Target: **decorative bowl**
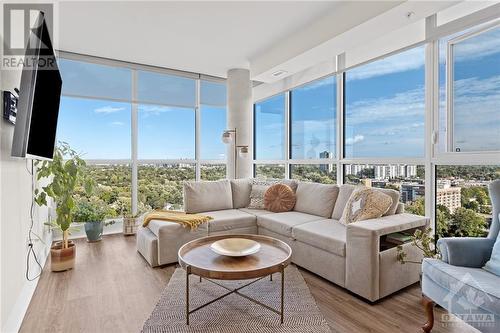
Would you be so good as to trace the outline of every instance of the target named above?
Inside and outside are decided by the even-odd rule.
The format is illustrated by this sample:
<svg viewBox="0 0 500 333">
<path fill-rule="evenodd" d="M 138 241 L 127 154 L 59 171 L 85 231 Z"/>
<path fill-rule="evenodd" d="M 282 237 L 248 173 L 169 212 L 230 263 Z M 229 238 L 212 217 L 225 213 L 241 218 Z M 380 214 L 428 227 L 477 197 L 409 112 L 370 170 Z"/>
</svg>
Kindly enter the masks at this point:
<svg viewBox="0 0 500 333">
<path fill-rule="evenodd" d="M 228 238 L 226 239 L 218 240 L 210 245 L 210 249 L 216 253 L 220 255 L 235 257 L 245 256 L 257 253 L 261 247 L 260 243 L 253 240 L 242 238 Z"/>
</svg>

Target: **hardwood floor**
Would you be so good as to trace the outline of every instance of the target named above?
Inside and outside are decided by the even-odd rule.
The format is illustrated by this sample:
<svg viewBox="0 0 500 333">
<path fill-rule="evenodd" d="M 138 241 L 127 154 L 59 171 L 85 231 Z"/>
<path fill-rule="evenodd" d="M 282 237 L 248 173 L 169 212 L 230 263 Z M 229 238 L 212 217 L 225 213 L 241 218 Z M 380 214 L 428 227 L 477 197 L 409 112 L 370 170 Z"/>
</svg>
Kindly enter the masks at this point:
<svg viewBox="0 0 500 333">
<path fill-rule="evenodd" d="M 75 269 L 60 273 L 51 273 L 47 263 L 21 327 L 21 332 L 139 332 L 144 321 L 151 312 L 159 296 L 177 266 L 173 265 L 152 269 L 135 250 L 135 237 L 125 237 L 121 235 L 105 236 L 101 243 L 87 243 L 85 239 L 77 240 L 77 255 Z M 411 286 L 373 305 L 369 304 L 339 287 L 305 270 L 301 270 L 303 276 L 333 332 L 345 333 L 360 332 L 421 332 L 420 327 L 425 321 L 420 299 L 420 290 L 418 285 Z M 441 315 L 445 313 L 442 309 L 436 309 L 435 316 L 436 320 L 434 332 L 477 332 L 464 324 L 448 328 L 442 326 Z"/>
</svg>

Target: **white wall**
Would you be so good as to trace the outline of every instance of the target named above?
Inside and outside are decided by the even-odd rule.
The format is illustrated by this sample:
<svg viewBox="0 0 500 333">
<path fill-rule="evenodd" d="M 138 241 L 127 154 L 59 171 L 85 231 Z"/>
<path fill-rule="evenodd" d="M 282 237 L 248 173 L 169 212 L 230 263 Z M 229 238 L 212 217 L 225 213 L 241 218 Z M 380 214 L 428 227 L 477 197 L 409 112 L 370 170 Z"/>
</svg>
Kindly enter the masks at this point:
<svg viewBox="0 0 500 333">
<path fill-rule="evenodd" d="M 22 159 L 12 159 L 10 155 L 14 126 L 0 118 L 0 208 L 1 266 L 1 315 L 0 313 L 1 332 L 17 332 L 35 288 L 38 280 L 29 283 L 25 278 L 28 229 L 30 224 L 31 188 L 31 175 L 27 172 L 31 165 L 31 161 Z M 38 257 L 44 262 L 48 254 L 51 241 L 51 234 L 43 224 L 48 218 L 48 212 L 46 208 L 38 208 L 35 204 L 34 215 L 34 226 L 33 231 L 43 239 L 45 244 L 40 241 L 34 241 L 34 247 Z M 11 90 L 15 87 L 19 87 L 21 70 L 0 70 L 0 90 Z M 32 275 L 36 275 L 39 271 L 37 265 L 31 261 Z M 0 48 L 3 48 L 3 38 L 0 34 Z M 0 8 L 0 18 L 2 13 Z"/>
</svg>

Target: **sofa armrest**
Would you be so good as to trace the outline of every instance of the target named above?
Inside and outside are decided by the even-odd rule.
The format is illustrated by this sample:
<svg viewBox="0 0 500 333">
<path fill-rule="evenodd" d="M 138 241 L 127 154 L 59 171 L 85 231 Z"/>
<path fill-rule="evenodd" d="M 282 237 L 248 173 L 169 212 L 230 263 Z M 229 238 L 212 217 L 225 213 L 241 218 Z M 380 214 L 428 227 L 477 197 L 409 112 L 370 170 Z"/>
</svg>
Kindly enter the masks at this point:
<svg viewBox="0 0 500 333">
<path fill-rule="evenodd" d="M 453 237 L 449 238 L 442 238 L 437 241 L 437 246 L 441 254 L 441 260 L 451 265 L 458 266 L 479 268 L 484 266 L 484 265 L 490 258 L 495 241 L 495 239 L 489 238 L 457 237 Z"/>
<path fill-rule="evenodd" d="M 379 266 L 380 240 L 380 236 L 415 228 L 421 227 L 425 227 L 429 225 L 429 218 L 412 214 L 404 213 L 379 218 L 356 222 L 348 225 L 346 229 L 346 287 L 350 290 L 372 301 L 377 300 L 380 296 Z"/>
</svg>

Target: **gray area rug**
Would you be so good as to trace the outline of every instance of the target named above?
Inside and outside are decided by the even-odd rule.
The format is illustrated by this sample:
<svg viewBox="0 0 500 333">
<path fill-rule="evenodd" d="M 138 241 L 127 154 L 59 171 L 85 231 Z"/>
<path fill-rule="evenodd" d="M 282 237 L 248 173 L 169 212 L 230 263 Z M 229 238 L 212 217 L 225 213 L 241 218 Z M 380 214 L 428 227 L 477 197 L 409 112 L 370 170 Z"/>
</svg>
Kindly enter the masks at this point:
<svg viewBox="0 0 500 333">
<path fill-rule="evenodd" d="M 252 332 L 262 333 L 266 332 L 319 333 L 331 333 L 330 328 L 317 306 L 302 276 L 295 266 L 288 266 L 285 272 L 285 306 L 284 324 L 280 324 L 280 320 L 278 315 L 240 296 L 233 294 L 202 309 L 190 315 L 190 326 L 185 325 L 185 271 L 179 267 L 174 273 L 162 294 L 150 317 L 145 322 L 142 332 L 218 332 L 223 333 Z M 273 281 L 265 278 L 241 290 L 240 292 L 256 299 L 278 310 L 280 305 L 280 288 L 281 278 L 280 274 L 273 274 Z M 203 280 L 200 284 L 198 276 L 190 276 L 190 308 L 194 309 L 200 305 L 226 293 L 226 290 L 210 282 Z M 250 281 L 216 281 L 232 288 L 237 287 Z"/>
</svg>

